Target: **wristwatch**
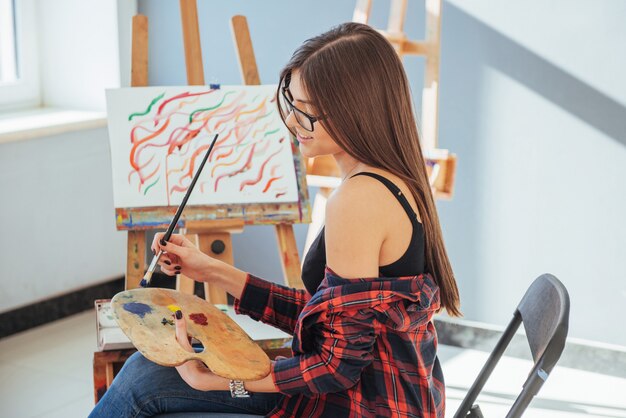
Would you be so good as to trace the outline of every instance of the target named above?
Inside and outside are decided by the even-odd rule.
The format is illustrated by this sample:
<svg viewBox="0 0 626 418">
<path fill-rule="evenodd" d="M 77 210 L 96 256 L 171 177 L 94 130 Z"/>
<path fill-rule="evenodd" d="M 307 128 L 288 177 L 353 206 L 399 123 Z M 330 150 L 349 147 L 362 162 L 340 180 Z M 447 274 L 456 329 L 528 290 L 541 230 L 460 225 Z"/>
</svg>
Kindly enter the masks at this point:
<svg viewBox="0 0 626 418">
<path fill-rule="evenodd" d="M 231 397 L 236 398 L 245 398 L 250 397 L 249 392 L 245 389 L 244 384 L 244 382 L 239 380 L 230 380 L 229 383 L 230 393 L 231 391 Z"/>
</svg>

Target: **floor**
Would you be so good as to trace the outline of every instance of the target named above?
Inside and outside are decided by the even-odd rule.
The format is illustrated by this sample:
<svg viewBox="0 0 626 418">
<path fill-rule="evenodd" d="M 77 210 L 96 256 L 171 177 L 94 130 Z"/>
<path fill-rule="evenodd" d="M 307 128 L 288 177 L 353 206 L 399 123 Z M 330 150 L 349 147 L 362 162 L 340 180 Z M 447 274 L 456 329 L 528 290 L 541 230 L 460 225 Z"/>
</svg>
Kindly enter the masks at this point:
<svg viewBox="0 0 626 418">
<path fill-rule="evenodd" d="M 92 355 L 95 348 L 95 321 L 93 313 L 86 312 L 7 338 L 0 340 L 0 418 L 38 417 L 61 418 L 86 417 L 93 406 Z M 626 417 L 626 380 L 557 366 L 541 391 L 524 416 L 532 418 L 589 417 Z M 503 417 L 522 383 L 530 367 L 531 362 L 505 357 L 496 369 L 479 402 L 485 417 Z M 440 354 L 446 379 L 448 416 L 452 417 L 464 394 L 486 359 L 487 354 L 483 352 L 440 346 Z"/>
</svg>

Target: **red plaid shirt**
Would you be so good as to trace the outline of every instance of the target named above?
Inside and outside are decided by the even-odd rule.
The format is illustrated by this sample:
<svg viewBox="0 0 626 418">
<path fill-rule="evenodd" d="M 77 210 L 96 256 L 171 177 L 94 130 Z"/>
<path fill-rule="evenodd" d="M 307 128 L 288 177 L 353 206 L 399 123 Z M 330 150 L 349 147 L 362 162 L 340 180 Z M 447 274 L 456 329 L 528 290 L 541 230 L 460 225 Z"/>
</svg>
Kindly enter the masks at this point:
<svg viewBox="0 0 626 418">
<path fill-rule="evenodd" d="M 440 305 L 439 290 L 430 275 L 383 278 L 343 279 L 326 266 L 325 276 L 316 294 L 311 297 L 305 290 L 298 290 L 271 283 L 249 274 L 241 299 L 235 302 L 236 311 L 286 331 L 294 336 L 292 347 L 294 357 L 274 362 L 271 371 L 275 385 L 284 396 L 279 404 L 268 416 L 273 417 L 444 417 L 445 396 L 442 371 L 436 354 L 437 338 L 432 319 Z"/>
</svg>

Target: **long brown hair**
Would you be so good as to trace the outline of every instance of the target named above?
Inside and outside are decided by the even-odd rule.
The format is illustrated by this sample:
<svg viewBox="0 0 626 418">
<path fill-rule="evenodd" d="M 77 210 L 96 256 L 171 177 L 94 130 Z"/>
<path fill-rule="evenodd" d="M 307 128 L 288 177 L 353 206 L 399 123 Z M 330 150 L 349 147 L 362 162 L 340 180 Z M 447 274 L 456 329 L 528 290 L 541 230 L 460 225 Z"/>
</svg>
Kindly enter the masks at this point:
<svg viewBox="0 0 626 418">
<path fill-rule="evenodd" d="M 281 72 L 278 94 L 282 94 L 281 89 L 290 79 L 293 71 L 298 71 L 305 91 L 317 112 L 325 115 L 320 123 L 340 147 L 355 159 L 373 167 L 389 171 L 405 181 L 416 201 L 425 232 L 425 248 L 426 268 L 433 276 L 440 289 L 441 305 L 450 315 L 461 316 L 458 289 L 444 244 L 438 216 L 431 190 L 420 145 L 417 125 L 414 115 L 409 85 L 401 61 L 390 43 L 374 29 L 364 24 L 345 23 L 306 41 L 294 53 L 291 59 Z M 284 121 L 287 116 L 281 108 L 281 116 Z"/>
</svg>

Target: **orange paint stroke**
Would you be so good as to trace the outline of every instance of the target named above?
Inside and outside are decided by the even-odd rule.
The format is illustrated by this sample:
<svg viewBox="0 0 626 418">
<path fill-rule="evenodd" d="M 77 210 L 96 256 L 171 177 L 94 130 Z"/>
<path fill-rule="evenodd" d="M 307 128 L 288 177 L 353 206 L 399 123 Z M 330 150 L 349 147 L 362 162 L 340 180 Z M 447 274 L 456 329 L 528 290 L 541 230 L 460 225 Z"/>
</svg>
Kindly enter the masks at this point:
<svg viewBox="0 0 626 418">
<path fill-rule="evenodd" d="M 183 164 L 182 168 L 178 169 L 173 169 L 168 171 L 167 174 L 168 176 L 173 173 L 181 172 L 185 170 L 189 162 L 189 159 L 186 159 Z"/>
<path fill-rule="evenodd" d="M 129 157 L 131 166 L 139 173 L 143 183 L 143 176 L 141 175 L 141 171 L 138 165 L 135 160 L 138 149 L 140 145 L 144 143 L 157 136 L 165 130 L 169 124 L 169 118 L 160 129 L 156 131 L 144 138 L 134 143 L 131 149 Z M 131 139 L 134 135 L 134 131 L 138 128 L 136 127 L 131 130 Z"/>
<path fill-rule="evenodd" d="M 158 164 L 156 168 L 146 176 L 143 178 L 142 179 L 140 185 L 142 185 L 145 181 L 146 180 L 150 179 L 153 176 L 158 172 L 160 168 L 160 164 Z M 139 187 L 139 192 L 141 189 L 141 187 Z"/>
<path fill-rule="evenodd" d="M 238 110 L 234 109 L 230 112 L 229 109 L 236 106 L 241 100 L 245 96 L 245 92 L 241 92 L 238 96 L 233 99 L 233 101 L 223 106 L 210 111 L 200 112 L 202 117 L 194 120 L 194 121 L 199 120 L 206 120 L 213 119 L 229 115 Z M 217 113 L 227 111 L 227 113 L 219 114 Z"/>
<path fill-rule="evenodd" d="M 233 119 L 237 117 L 238 113 L 241 109 L 245 108 L 245 105 L 240 105 L 242 106 L 237 107 L 227 114 L 220 116 L 228 116 L 216 123 L 215 128 L 216 129 L 217 129 L 223 124 L 228 122 Z"/>
<path fill-rule="evenodd" d="M 228 140 L 231 135 L 232 135 L 233 131 L 231 129 L 223 138 L 223 139 L 217 142 L 214 148 L 215 152 L 216 151 L 220 148 L 222 148 L 222 146 L 218 146 Z M 216 153 L 212 152 L 209 158 L 209 161 L 212 161 L 213 157 L 215 154 Z M 218 157 L 216 160 L 217 160 L 220 158 Z"/>
<path fill-rule="evenodd" d="M 259 110 L 263 109 L 267 100 L 267 98 L 264 98 L 261 103 L 257 107 L 247 111 L 242 112 L 236 117 L 236 121 L 238 121 L 240 117 L 249 114 L 257 113 L 260 111 Z"/>
<path fill-rule="evenodd" d="M 252 144 L 252 147 L 247 160 L 243 167 L 236 171 L 219 176 L 215 181 L 214 191 L 216 192 L 218 187 L 219 182 L 222 178 L 227 177 L 232 177 L 248 169 L 251 162 L 253 156 L 254 150 L 256 144 Z"/>
<path fill-rule="evenodd" d="M 265 132 L 266 128 L 271 125 L 271 122 L 267 122 L 263 127 L 256 130 L 254 132 L 252 135 L 253 138 L 255 138 L 259 132 Z"/>
<path fill-rule="evenodd" d="M 234 165 L 241 159 L 244 154 L 245 150 L 250 147 L 250 143 L 240 154 L 237 158 L 237 159 L 231 162 L 227 163 L 222 163 L 215 165 L 212 169 L 211 173 L 211 177 L 215 177 L 215 170 L 220 167 L 223 166 L 230 166 Z M 251 144 L 252 146 L 252 150 L 254 150 L 254 146 L 257 144 Z"/>
<path fill-rule="evenodd" d="M 271 170 L 270 174 L 272 177 L 276 175 L 275 171 L 281 166 L 278 164 L 274 166 L 273 166 Z"/>
<path fill-rule="evenodd" d="M 276 155 L 280 153 L 280 149 L 274 153 L 269 156 L 262 164 L 259 171 L 257 176 L 256 179 L 252 179 L 243 181 L 240 186 L 240 191 L 242 191 L 245 186 L 250 186 L 255 185 L 260 182 L 263 176 L 264 169 L 268 162 Z"/>
<path fill-rule="evenodd" d="M 197 137 L 200 132 L 200 128 L 196 130 L 188 130 L 187 134 L 185 136 L 182 140 L 182 141 L 171 142 L 167 152 L 169 156 L 176 148 L 181 149 L 183 145 L 185 145 L 191 141 L 196 137 Z"/>
<path fill-rule="evenodd" d="M 216 157 L 216 162 L 223 158 L 225 158 L 231 155 L 234 151 L 235 146 L 231 146 L 229 151 L 227 153 L 221 154 L 220 155 Z"/>
<path fill-rule="evenodd" d="M 189 187 L 183 186 L 174 185 L 170 190 L 170 195 L 173 195 L 175 191 L 176 192 L 180 192 L 185 193 Z"/>
<path fill-rule="evenodd" d="M 267 183 L 265 187 L 262 192 L 265 193 L 266 193 L 269 188 L 274 181 L 277 180 L 281 179 L 284 176 L 281 176 L 277 177 L 272 177 Z"/>
<path fill-rule="evenodd" d="M 187 175 L 184 177 L 192 177 L 194 173 L 195 163 L 196 158 L 202 153 L 210 147 L 210 144 L 207 144 L 196 149 L 190 158 L 191 162 Z"/>
</svg>

